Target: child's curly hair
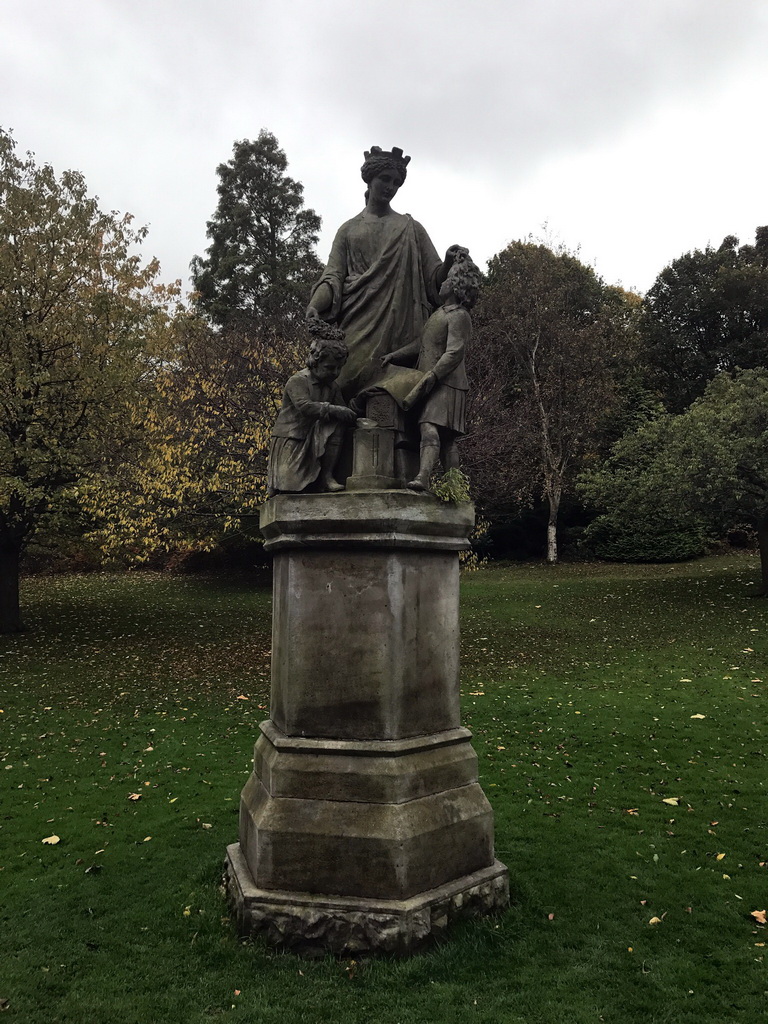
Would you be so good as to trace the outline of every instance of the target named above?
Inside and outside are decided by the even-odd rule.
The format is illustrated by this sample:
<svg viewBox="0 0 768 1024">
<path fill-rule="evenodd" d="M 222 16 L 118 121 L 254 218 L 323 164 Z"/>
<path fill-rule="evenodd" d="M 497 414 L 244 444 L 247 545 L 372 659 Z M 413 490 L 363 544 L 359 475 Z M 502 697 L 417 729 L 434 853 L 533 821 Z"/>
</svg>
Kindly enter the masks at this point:
<svg viewBox="0 0 768 1024">
<path fill-rule="evenodd" d="M 307 328 L 312 338 L 309 351 L 308 364 L 311 368 L 314 363 L 326 353 L 331 355 L 336 359 L 344 359 L 348 358 L 348 349 L 344 339 L 344 332 L 336 326 L 321 320 L 307 320 Z"/>
<path fill-rule="evenodd" d="M 461 305 L 466 309 L 470 309 L 476 304 L 482 282 L 482 274 L 478 267 L 470 258 L 467 250 L 460 249 L 448 274 L 448 279 L 454 294 Z"/>
</svg>

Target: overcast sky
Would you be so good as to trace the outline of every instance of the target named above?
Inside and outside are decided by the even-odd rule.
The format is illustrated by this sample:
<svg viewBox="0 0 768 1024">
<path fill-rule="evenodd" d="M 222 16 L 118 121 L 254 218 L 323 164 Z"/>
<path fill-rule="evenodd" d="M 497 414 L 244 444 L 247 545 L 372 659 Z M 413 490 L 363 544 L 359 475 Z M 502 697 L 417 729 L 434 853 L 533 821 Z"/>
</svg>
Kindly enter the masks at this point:
<svg viewBox="0 0 768 1024">
<path fill-rule="evenodd" d="M 365 148 L 399 146 L 412 157 L 407 181 L 392 206 L 421 220 L 439 251 L 461 242 L 481 264 L 514 239 L 533 234 L 574 249 L 608 281 L 645 291 L 666 264 L 687 250 L 719 243 L 727 233 L 753 242 L 755 226 L 768 223 L 768 0 L 286 0 L 0 0 L 0 126 L 14 131 L 20 151 L 33 150 L 38 161 L 80 170 L 103 207 L 131 213 L 151 230 L 144 250 L 160 258 L 166 281 L 179 277 L 187 287 L 189 260 L 206 249 L 205 225 L 216 205 L 216 165 L 230 158 L 234 139 L 255 138 L 263 127 L 274 133 L 288 156 L 290 174 L 304 184 L 306 202 L 324 219 L 318 254 L 326 258 L 337 226 L 362 209 L 364 186 L 358 174 Z"/>
</svg>

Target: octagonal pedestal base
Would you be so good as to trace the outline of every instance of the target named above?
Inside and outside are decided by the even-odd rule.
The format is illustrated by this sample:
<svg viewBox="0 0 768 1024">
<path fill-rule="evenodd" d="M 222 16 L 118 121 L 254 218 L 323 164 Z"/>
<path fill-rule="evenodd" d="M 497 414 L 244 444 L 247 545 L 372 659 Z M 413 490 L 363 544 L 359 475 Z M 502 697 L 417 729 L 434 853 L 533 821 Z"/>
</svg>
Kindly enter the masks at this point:
<svg viewBox="0 0 768 1024">
<path fill-rule="evenodd" d="M 263 936 L 270 944 L 283 947 L 306 956 L 321 956 L 327 953 L 351 956 L 375 953 L 409 955 L 443 935 L 451 922 L 459 919 L 483 916 L 506 907 L 509 900 L 507 868 L 498 861 L 486 868 L 405 900 L 382 900 L 260 889 L 255 884 L 239 843 L 227 847 L 226 880 L 229 897 L 235 909 L 241 935 Z"/>
</svg>

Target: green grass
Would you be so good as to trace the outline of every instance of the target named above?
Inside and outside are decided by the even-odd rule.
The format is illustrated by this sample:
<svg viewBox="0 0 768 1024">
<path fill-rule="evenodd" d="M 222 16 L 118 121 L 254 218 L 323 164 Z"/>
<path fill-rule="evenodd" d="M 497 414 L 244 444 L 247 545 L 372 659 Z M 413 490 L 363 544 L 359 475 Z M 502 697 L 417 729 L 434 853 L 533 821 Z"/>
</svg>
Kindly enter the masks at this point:
<svg viewBox="0 0 768 1024">
<path fill-rule="evenodd" d="M 463 682 L 465 722 L 474 732 L 483 784 L 495 810 L 497 855 L 509 866 L 514 906 L 500 918 L 460 925 L 447 943 L 410 960 L 306 961 L 238 940 L 218 885 L 225 846 L 236 838 L 239 791 L 247 777 L 253 740 L 267 705 L 270 602 L 264 583 L 136 574 L 31 579 L 23 586 L 29 632 L 0 640 L 0 998 L 10 1000 L 4 1020 L 36 1024 L 193 1024 L 212 1021 L 395 1023 L 456 1022 L 717 1024 L 758 1020 L 768 993 L 766 932 L 749 914 L 768 905 L 765 723 L 768 718 L 767 605 L 747 597 L 757 566 L 743 556 L 661 567 L 580 566 L 488 568 L 466 576 L 463 595 Z M 55 847 L 40 842 L 54 833 L 62 839 Z"/>
</svg>

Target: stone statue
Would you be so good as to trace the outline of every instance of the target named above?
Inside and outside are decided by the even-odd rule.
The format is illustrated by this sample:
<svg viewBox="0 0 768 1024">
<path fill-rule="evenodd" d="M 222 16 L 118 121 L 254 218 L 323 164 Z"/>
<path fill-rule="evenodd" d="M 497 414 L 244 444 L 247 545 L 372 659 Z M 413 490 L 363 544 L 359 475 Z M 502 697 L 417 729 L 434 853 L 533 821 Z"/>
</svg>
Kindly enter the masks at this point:
<svg viewBox="0 0 768 1024">
<path fill-rule="evenodd" d="M 383 356 L 380 361 L 383 367 L 391 363 L 406 365 L 416 362 L 416 368 L 424 375 L 402 402 L 403 407 L 417 417 L 420 436 L 419 469 L 416 477 L 407 484 L 408 489 L 427 492 L 431 474 L 439 455 L 444 472 L 459 468 L 456 438 L 465 433 L 465 405 L 468 386 L 465 365 L 465 351 L 471 337 L 472 327 L 469 312 L 476 302 L 481 281 L 480 270 L 471 260 L 466 249 L 457 247 L 454 263 L 440 289 L 439 295 L 442 305 L 428 320 L 420 340 Z"/>
<path fill-rule="evenodd" d="M 457 465 L 455 440 L 464 430 L 466 382 L 464 356 L 481 275 L 464 248 L 452 246 L 442 262 L 420 224 L 389 209 L 410 158 L 373 147 L 361 170 L 369 188 L 365 210 L 339 229 L 327 267 L 311 298 L 307 317 L 313 340 L 306 369 L 290 377 L 273 433 L 269 467 L 270 494 L 259 515 L 265 550 L 274 554 L 270 718 L 259 726 L 251 773 L 241 793 L 238 841 L 227 848 L 227 885 L 241 932 L 310 955 L 410 954 L 444 931 L 454 919 L 502 910 L 510 900 L 507 868 L 495 858 L 492 809 L 480 786 L 470 731 L 461 726 L 459 663 L 459 552 L 468 548 L 475 512 L 470 501 L 440 501 L 425 492 L 438 456 L 447 470 Z M 345 428 L 354 424 L 350 444 L 337 464 Z M 339 482 L 347 455 L 352 463 L 343 488 Z"/>
<path fill-rule="evenodd" d="M 353 424 L 357 417 L 346 405 L 340 388 L 336 381 L 347 358 L 348 352 L 342 331 L 321 321 L 308 324 L 313 337 L 306 368 L 292 375 L 286 384 L 282 405 L 273 428 L 268 465 L 268 496 L 281 492 L 297 493 L 309 489 L 334 492 L 345 489 L 333 476 L 341 448 L 345 426 Z"/>
<path fill-rule="evenodd" d="M 339 383 L 349 400 L 375 381 L 381 372 L 380 358 L 402 346 L 417 342 L 431 310 L 437 307 L 439 290 L 452 264 L 457 245 L 448 249 L 445 261 L 441 261 L 424 228 L 409 215 L 396 213 L 389 205 L 405 179 L 409 157 L 396 147 L 390 152 L 374 146 L 367 152 L 360 173 L 368 186 L 365 209 L 340 227 L 335 238 L 327 266 L 312 293 L 307 311 L 309 319 L 323 319 L 343 329 L 350 356 L 339 377 Z"/>
</svg>

